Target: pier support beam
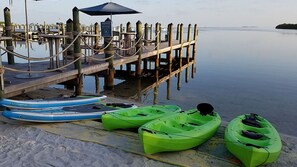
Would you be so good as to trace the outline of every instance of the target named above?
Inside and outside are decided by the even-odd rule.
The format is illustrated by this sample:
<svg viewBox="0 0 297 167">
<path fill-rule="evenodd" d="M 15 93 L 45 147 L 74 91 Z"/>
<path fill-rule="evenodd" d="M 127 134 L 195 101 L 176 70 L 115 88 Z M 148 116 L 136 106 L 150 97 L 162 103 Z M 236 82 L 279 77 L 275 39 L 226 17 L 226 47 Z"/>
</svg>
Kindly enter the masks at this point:
<svg viewBox="0 0 297 167">
<path fill-rule="evenodd" d="M 97 21 L 95 24 L 94 23 L 96 37 L 95 38 L 95 48 L 98 49 L 99 47 L 99 25 Z"/>
<path fill-rule="evenodd" d="M 126 32 L 131 32 L 132 30 L 131 23 L 129 22 L 127 22 L 126 27 Z M 127 63 L 126 66 L 127 74 L 130 75 L 131 73 L 131 63 Z"/>
<path fill-rule="evenodd" d="M 75 69 L 79 70 L 78 71 L 77 83 L 75 91 L 76 95 L 80 95 L 82 94 L 83 80 L 83 75 L 81 71 L 81 54 L 80 39 L 78 38 L 74 43 L 74 59 L 77 60 L 74 65 L 75 65 Z M 79 19 L 79 9 L 76 7 L 74 7 L 73 10 L 73 31 L 74 39 L 79 35 L 81 31 Z"/>
<path fill-rule="evenodd" d="M 138 59 L 136 65 L 136 77 L 139 78 L 141 77 L 142 73 L 142 68 L 141 70 L 142 62 L 142 41 L 143 43 L 142 38 L 143 33 L 142 30 L 142 24 L 139 20 L 136 24 L 136 42 L 137 40 L 136 47 L 136 51 L 138 55 Z"/>
<path fill-rule="evenodd" d="M 71 43 L 73 39 L 73 21 L 70 19 L 68 19 L 66 23 L 66 35 L 70 37 L 66 38 L 66 47 L 68 47 Z M 73 59 L 74 47 L 72 46 L 70 46 L 66 53 L 67 53 L 65 62 L 66 60 L 66 64 L 68 59 L 74 60 Z"/>
<path fill-rule="evenodd" d="M 5 9 L 4 7 L 4 15 L 5 27 L 5 31 L 6 37 L 12 37 L 12 29 L 13 27 L 11 21 L 10 9 L 6 7 Z M 13 45 L 12 40 L 7 40 L 6 42 L 7 46 L 6 49 L 12 52 L 13 52 L 14 48 Z M 15 64 L 14 55 L 10 53 L 7 53 L 8 59 L 7 57 L 8 61 L 8 64 Z"/>
<path fill-rule="evenodd" d="M 193 63 L 192 68 L 192 73 L 191 78 L 194 78 L 194 75 L 196 71 L 195 65 L 196 57 L 196 47 L 197 43 L 198 31 L 197 24 L 194 25 L 194 29 L 193 40 L 196 42 L 193 44 L 192 53 L 192 59 Z"/>
<path fill-rule="evenodd" d="M 114 86 L 114 75 L 115 71 L 113 62 L 114 58 L 113 59 L 114 54 L 114 50 L 113 45 L 111 41 L 112 41 L 112 37 L 104 37 L 104 46 L 106 49 L 104 51 L 105 55 L 106 56 L 104 57 L 109 59 L 107 60 L 109 65 L 105 75 L 104 82 L 104 89 L 107 90 L 113 90 Z"/>
<path fill-rule="evenodd" d="M 171 81 L 170 77 L 171 79 L 172 65 L 172 45 L 173 29 L 173 25 L 171 22 L 168 26 L 168 46 L 170 47 L 170 51 L 168 52 L 167 53 L 168 70 L 168 77 L 169 75 L 167 82 L 167 99 L 170 100 L 170 93 Z"/>
<path fill-rule="evenodd" d="M 187 62 L 185 63 L 189 64 L 190 60 L 190 49 L 191 45 L 189 44 L 187 45 L 186 56 L 186 60 Z M 188 26 L 187 42 L 190 43 L 191 39 L 189 38 L 191 38 L 191 34 L 192 28 L 190 23 Z M 185 82 L 188 83 L 189 75 L 189 68 L 191 67 L 187 67 L 186 70 L 185 78 Z"/>
</svg>

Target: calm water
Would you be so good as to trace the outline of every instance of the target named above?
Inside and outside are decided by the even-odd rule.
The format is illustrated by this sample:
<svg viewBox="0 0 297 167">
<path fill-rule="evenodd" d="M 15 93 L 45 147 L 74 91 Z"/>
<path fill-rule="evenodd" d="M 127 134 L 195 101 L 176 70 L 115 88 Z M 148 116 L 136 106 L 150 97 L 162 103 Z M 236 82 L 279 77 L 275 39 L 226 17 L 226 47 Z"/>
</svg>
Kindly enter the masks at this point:
<svg viewBox="0 0 297 167">
<path fill-rule="evenodd" d="M 181 89 L 177 91 L 177 77 L 171 78 L 171 95 L 168 101 L 166 97 L 167 87 L 166 82 L 159 85 L 157 100 L 159 104 L 175 104 L 179 105 L 184 109 L 195 108 L 198 103 L 205 102 L 211 103 L 219 113 L 224 121 L 229 121 L 238 115 L 252 112 L 263 116 L 269 120 L 282 133 L 297 136 L 297 132 L 294 125 L 297 117 L 297 31 L 293 30 L 281 30 L 250 28 L 200 28 L 198 40 L 197 52 L 196 73 L 193 80 L 190 78 L 188 83 L 185 82 L 185 71 L 182 72 L 182 82 Z M 94 77 L 86 77 L 84 83 L 84 92 L 95 92 Z M 141 102 L 149 105 L 153 104 L 154 94 L 153 89 L 140 96 Z M 40 48 L 44 51 L 45 45 L 37 46 L 33 47 Z M 101 79 L 101 90 L 103 90 L 103 79 Z M 120 80 L 115 80 L 116 84 L 124 82 Z M 128 89 L 135 89 L 135 87 L 129 87 L 125 91 L 130 91 Z M 39 49 L 34 50 L 38 52 Z"/>
</svg>

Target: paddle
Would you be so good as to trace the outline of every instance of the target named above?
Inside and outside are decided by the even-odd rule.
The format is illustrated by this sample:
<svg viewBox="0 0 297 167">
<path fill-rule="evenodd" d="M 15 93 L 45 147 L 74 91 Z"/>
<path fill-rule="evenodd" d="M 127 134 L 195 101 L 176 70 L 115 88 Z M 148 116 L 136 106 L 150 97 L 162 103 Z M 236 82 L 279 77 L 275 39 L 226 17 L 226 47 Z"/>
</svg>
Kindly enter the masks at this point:
<svg viewBox="0 0 297 167">
<path fill-rule="evenodd" d="M 210 114 L 208 115 L 213 115 L 213 111 L 214 109 L 212 105 L 208 103 L 201 103 L 197 105 L 197 110 L 201 112 L 200 113 L 201 115 L 205 115 Z"/>
</svg>

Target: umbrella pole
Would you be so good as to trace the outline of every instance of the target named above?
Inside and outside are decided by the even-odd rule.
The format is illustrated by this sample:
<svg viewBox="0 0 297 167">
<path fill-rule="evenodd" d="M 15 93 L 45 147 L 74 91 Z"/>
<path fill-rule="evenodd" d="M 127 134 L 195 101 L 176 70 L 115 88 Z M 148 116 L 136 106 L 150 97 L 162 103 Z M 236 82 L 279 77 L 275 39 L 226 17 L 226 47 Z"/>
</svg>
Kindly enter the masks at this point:
<svg viewBox="0 0 297 167">
<path fill-rule="evenodd" d="M 26 24 L 26 35 L 25 33 L 26 37 L 27 49 L 28 59 L 29 57 L 28 61 L 28 65 L 29 77 L 30 79 L 31 74 L 31 70 L 30 55 L 29 40 L 29 29 L 28 20 L 27 5 L 27 0 L 25 0 L 25 8 Z"/>
</svg>

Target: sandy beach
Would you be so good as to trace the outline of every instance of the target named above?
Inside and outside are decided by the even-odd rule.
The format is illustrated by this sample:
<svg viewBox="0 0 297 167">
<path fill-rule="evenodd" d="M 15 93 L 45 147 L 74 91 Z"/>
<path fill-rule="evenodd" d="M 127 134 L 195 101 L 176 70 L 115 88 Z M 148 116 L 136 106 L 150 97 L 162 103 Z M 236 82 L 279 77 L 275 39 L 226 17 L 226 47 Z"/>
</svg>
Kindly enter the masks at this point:
<svg viewBox="0 0 297 167">
<path fill-rule="evenodd" d="M 1 122 L 0 125 L 0 166 L 12 166 L 16 167 L 29 166 L 34 166 L 38 167 L 43 166 L 57 166 L 55 167 L 70 166 L 78 167 L 87 166 L 114 166 L 112 167 L 123 166 L 170 166 L 170 165 L 155 161 L 149 159 L 141 156 L 125 152 L 121 150 L 112 148 L 89 142 L 83 142 L 78 140 L 70 139 L 60 136 L 48 133 L 40 129 L 26 126 L 14 125 L 8 124 Z"/>
<path fill-rule="evenodd" d="M 86 166 L 90 167 L 92 166 L 96 167 L 101 166 L 111 166 L 115 167 L 120 166 L 173 166 L 168 164 L 152 160 L 142 156 L 125 152 L 121 150 L 110 147 L 104 146 L 90 142 L 85 142 L 78 140 L 66 138 L 62 136 L 49 133 L 39 128 L 31 127 L 38 125 L 19 121 L 9 120 L 1 116 L 0 121 L 0 166 L 12 166 L 16 167 L 27 166 L 34 166 L 38 167 L 43 166 L 56 166 L 54 167 L 71 166 L 77 167 Z M 51 88 L 48 88 L 24 94 L 13 99 L 29 99 L 52 98 L 62 96 L 68 96 L 73 93 L 70 91 Z"/>
<path fill-rule="evenodd" d="M 133 132 L 117 131 L 113 132 L 105 131 L 100 122 L 94 121 L 82 121 L 69 123 L 43 124 L 29 123 L 11 120 L 5 118 L 1 115 L 0 120 L 0 166 L 12 166 L 17 167 L 26 166 L 54 166 L 58 167 L 71 166 L 92 166 L 96 167 L 101 166 L 110 166 L 114 167 L 121 166 L 175 166 L 174 164 L 181 166 L 239 166 L 240 162 L 225 149 L 223 142 L 223 126 L 214 137 L 204 144 L 196 148 L 184 151 L 172 153 L 163 153 L 151 155 L 146 155 L 143 153 L 137 133 Z M 283 145 L 282 153 L 277 162 L 267 165 L 270 166 L 296 166 L 297 150 L 296 141 L 296 137 L 282 135 Z M 48 98 L 72 94 L 69 91 L 49 88 L 17 96 L 15 99 L 34 99 L 47 97 Z M 109 98 L 108 101 L 126 101 L 124 100 Z"/>
</svg>

